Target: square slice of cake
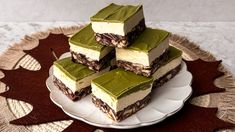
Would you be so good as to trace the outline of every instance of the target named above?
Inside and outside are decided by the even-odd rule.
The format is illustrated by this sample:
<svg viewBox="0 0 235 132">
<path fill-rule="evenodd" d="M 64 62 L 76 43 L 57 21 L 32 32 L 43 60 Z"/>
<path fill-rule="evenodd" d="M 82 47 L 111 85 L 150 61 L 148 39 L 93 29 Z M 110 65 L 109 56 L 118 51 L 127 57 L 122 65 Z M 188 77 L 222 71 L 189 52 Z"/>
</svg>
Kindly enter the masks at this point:
<svg viewBox="0 0 235 132">
<path fill-rule="evenodd" d="M 117 122 L 125 119 L 138 111 L 147 105 L 150 101 L 151 97 L 151 93 L 153 78 L 148 78 L 143 76 L 137 75 L 135 73 L 127 71 L 118 68 L 111 71 L 105 73 L 92 81 L 91 85 L 92 89 L 92 102 L 112 119 Z"/>
<path fill-rule="evenodd" d="M 168 52 L 168 59 L 161 64 L 159 68 L 154 72 L 152 76 L 153 76 L 154 80 L 153 86 L 154 88 L 158 87 L 162 85 L 168 81 L 175 76 L 179 72 L 181 68 L 182 58 L 182 51 L 178 49 L 171 46 L 170 45 Z"/>
<path fill-rule="evenodd" d="M 94 33 L 91 27 L 91 23 L 83 28 L 78 32 L 72 36 L 69 40 L 70 49 L 72 56 L 73 61 L 76 62 L 86 65 L 91 69 L 96 71 L 100 71 L 105 64 L 110 63 L 110 61 L 114 58 L 115 58 L 114 48 L 101 45 L 97 42 L 95 40 Z"/>
<path fill-rule="evenodd" d="M 170 36 L 168 32 L 163 30 L 157 29 L 146 28 L 144 32 L 132 43 L 129 47 L 121 49 L 122 48 L 116 48 L 116 54 L 117 66 L 126 70 L 134 72 L 137 74 L 143 75 L 148 77 L 152 75 L 167 58 L 167 52 L 169 45 L 169 36 Z"/>
<path fill-rule="evenodd" d="M 55 85 L 57 87 L 66 95 L 72 100 L 78 100 L 87 95 L 91 93 L 91 80 L 104 73 L 105 72 L 109 71 L 109 67 L 104 68 L 101 72 L 98 72 L 98 73 L 94 71 L 89 69 L 87 66 L 80 64 L 74 63 L 70 57 L 59 60 L 55 61 L 53 65 L 53 82 Z"/>
<path fill-rule="evenodd" d="M 93 29 L 95 33 L 96 41 L 104 45 L 110 46 L 121 47 L 126 47 L 134 41 L 144 30 L 146 28 L 145 23 L 142 5 L 135 6 L 129 5 L 123 6 L 125 5 L 117 5 L 112 3 L 98 12 L 98 13 L 91 17 L 90 19 L 92 23 L 92 29 Z"/>
</svg>

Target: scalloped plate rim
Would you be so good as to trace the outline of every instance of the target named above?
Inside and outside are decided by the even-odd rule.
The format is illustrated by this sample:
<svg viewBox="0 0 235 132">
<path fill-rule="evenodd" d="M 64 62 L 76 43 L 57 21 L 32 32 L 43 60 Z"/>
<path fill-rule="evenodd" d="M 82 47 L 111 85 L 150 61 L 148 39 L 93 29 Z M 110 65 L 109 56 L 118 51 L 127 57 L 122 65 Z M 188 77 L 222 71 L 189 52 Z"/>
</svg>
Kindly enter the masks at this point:
<svg viewBox="0 0 235 132">
<path fill-rule="evenodd" d="M 105 128 L 109 128 L 124 129 L 128 129 L 142 127 L 152 125 L 160 122 L 171 116 L 180 111 L 183 107 L 185 103 L 185 101 L 187 101 L 190 97 L 192 94 L 192 88 L 191 91 L 189 95 L 183 100 L 181 101 L 182 103 L 180 107 L 172 112 L 167 114 L 161 118 L 153 121 L 147 122 L 143 122 L 135 124 L 130 126 L 131 125 L 120 125 L 114 124 L 116 125 L 110 124 L 101 124 L 90 121 L 83 117 L 81 117 L 71 114 L 65 110 L 65 108 L 60 104 L 55 101 L 52 97 L 51 95 L 50 98 L 54 104 L 55 104 L 61 108 L 66 114 L 75 119 L 77 119 L 84 122 L 94 126 Z"/>
<path fill-rule="evenodd" d="M 155 120 L 147 122 L 142 122 L 131 125 L 126 125 L 108 124 L 101 124 L 96 122 L 92 122 L 92 121 L 86 119 L 86 117 L 80 117 L 72 114 L 67 111 L 66 110 L 63 106 L 54 100 L 52 94 L 53 90 L 51 90 L 47 83 L 49 82 L 52 77 L 52 75 L 49 76 L 46 81 L 46 85 L 48 89 L 50 92 L 50 98 L 54 104 L 55 104 L 59 107 L 69 116 L 73 118 L 84 122 L 94 126 L 105 128 L 109 128 L 124 129 L 128 129 L 142 127 L 152 125 L 160 122 L 164 120 L 178 112 L 182 109 L 185 103 L 190 97 L 192 94 L 192 89 L 191 85 L 192 81 L 192 75 L 187 69 L 187 64 L 186 66 L 185 62 L 182 62 L 186 67 L 184 72 L 189 73 L 191 78 L 191 80 L 188 85 L 183 86 L 181 87 L 186 87 L 190 88 L 190 93 L 183 99 L 178 101 L 182 102 L 180 106 L 176 109 L 173 111 L 169 113 L 162 113 L 165 114 L 162 118 Z M 50 69 L 51 71 L 51 68 Z"/>
</svg>

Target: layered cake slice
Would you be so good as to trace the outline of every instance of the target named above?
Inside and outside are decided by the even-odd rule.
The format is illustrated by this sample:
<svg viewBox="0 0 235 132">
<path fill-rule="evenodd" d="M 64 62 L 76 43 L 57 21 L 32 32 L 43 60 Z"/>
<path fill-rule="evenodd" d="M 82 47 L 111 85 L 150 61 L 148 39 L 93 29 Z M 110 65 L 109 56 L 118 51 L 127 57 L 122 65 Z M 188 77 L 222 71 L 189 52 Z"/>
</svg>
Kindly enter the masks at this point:
<svg viewBox="0 0 235 132">
<path fill-rule="evenodd" d="M 152 86 L 153 78 L 148 78 L 143 76 L 137 75 L 135 73 L 127 71 L 118 68 L 116 69 L 105 73 L 92 81 L 91 85 L 92 89 L 92 102 L 112 119 L 117 122 L 123 120 L 128 117 L 135 113 L 147 105 L 150 101 L 150 97 Z"/>
<path fill-rule="evenodd" d="M 171 46 L 169 48 L 168 59 L 161 64 L 161 65 L 152 76 L 153 76 L 154 80 L 153 86 L 154 88 L 158 87 L 162 85 L 166 82 L 172 78 L 179 72 L 181 68 L 182 58 L 182 51 L 175 48 Z"/>
<path fill-rule="evenodd" d="M 69 39 L 70 51 L 71 52 L 73 61 L 76 62 L 86 65 L 91 69 L 96 71 L 100 71 L 105 64 L 110 63 L 110 61 L 114 58 L 115 54 L 114 48 L 101 45 L 96 42 L 94 37 L 94 33 L 91 27 L 91 23 L 83 28 Z"/>
<path fill-rule="evenodd" d="M 90 88 L 91 80 L 93 79 L 105 72 L 108 71 L 109 71 L 109 67 L 104 68 L 101 72 L 96 73 L 95 71 L 91 70 L 86 66 L 81 64 L 74 63 L 71 59 L 71 57 L 70 57 L 55 61 L 53 65 L 53 82 L 55 85 L 57 87 L 66 95 L 72 100 L 78 100 L 87 95 L 91 93 L 91 86 Z"/>
<path fill-rule="evenodd" d="M 167 50 L 169 46 L 169 36 L 170 36 L 168 32 L 163 30 L 157 29 L 146 28 L 145 30 L 129 47 L 125 48 L 116 48 L 116 54 L 117 66 L 126 70 L 134 72 L 137 74 L 143 75 L 148 77 L 152 75 L 167 58 Z"/>
<path fill-rule="evenodd" d="M 90 19 L 92 23 L 92 29 L 93 29 L 95 33 L 95 37 L 98 42 L 104 45 L 110 46 L 121 47 L 126 47 L 143 32 L 146 27 L 143 13 L 143 9 L 142 5 L 135 6 L 129 5 L 125 6 L 121 5 L 117 5 L 112 3 L 98 12 L 98 13 L 91 17 Z"/>
</svg>

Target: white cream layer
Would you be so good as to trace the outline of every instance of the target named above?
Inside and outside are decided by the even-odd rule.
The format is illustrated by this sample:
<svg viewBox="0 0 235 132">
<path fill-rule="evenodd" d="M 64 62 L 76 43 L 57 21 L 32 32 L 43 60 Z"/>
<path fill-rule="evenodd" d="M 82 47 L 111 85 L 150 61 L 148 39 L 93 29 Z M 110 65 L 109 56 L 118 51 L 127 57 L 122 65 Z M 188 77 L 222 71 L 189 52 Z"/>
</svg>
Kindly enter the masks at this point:
<svg viewBox="0 0 235 132">
<path fill-rule="evenodd" d="M 74 93 L 77 91 L 79 91 L 83 88 L 87 87 L 91 85 L 91 80 L 95 79 L 97 77 L 105 72 L 109 71 L 110 67 L 108 67 L 97 73 L 95 73 L 80 80 L 76 81 L 68 77 L 67 75 L 54 65 L 53 68 L 53 75 L 63 83 L 67 87 Z"/>
<path fill-rule="evenodd" d="M 111 108 L 116 112 L 120 111 L 132 104 L 133 104 L 138 101 L 143 99 L 144 98 L 151 92 L 152 86 L 152 85 L 148 88 L 144 90 L 140 90 L 136 92 L 129 95 L 123 97 L 119 99 L 116 99 L 112 97 L 105 92 L 97 86 L 95 84 L 91 83 L 92 90 L 92 94 L 94 95 L 99 99 L 100 99 L 104 102 Z"/>
<path fill-rule="evenodd" d="M 120 60 L 129 62 L 133 63 L 142 64 L 144 66 L 150 66 L 153 61 L 164 53 L 169 46 L 169 37 L 167 37 L 164 41 L 155 48 L 153 49 L 149 52 L 148 53 L 140 51 L 127 49 L 123 48 L 115 48 L 116 52 L 116 60 Z"/>
<path fill-rule="evenodd" d="M 98 22 L 94 21 L 90 22 L 92 23 L 92 29 L 93 29 L 95 33 L 101 33 L 99 34 L 106 33 L 112 33 L 118 35 L 124 36 L 129 32 L 131 31 L 133 27 L 134 27 L 144 18 L 143 9 L 140 9 L 140 10 L 126 21 L 127 22 L 122 23 L 106 22 Z"/>
<path fill-rule="evenodd" d="M 182 57 L 180 56 L 176 58 L 171 61 L 165 65 L 160 67 L 152 76 L 154 77 L 154 80 L 156 80 L 160 78 L 170 71 L 174 69 L 179 65 L 180 65 L 182 61 Z"/>
<path fill-rule="evenodd" d="M 74 52 L 79 53 L 84 55 L 92 60 L 96 60 L 98 61 L 108 54 L 113 48 L 114 47 L 108 47 L 108 46 L 100 52 L 100 51 L 95 50 L 86 48 L 76 45 L 70 43 L 70 50 Z"/>
</svg>

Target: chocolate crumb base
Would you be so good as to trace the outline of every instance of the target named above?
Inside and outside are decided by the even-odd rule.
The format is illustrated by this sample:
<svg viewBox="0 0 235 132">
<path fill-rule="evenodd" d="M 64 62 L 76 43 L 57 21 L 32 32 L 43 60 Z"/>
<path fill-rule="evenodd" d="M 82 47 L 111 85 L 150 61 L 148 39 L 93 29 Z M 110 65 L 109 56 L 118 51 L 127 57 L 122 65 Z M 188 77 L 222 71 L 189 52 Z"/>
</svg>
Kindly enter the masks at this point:
<svg viewBox="0 0 235 132">
<path fill-rule="evenodd" d="M 115 47 L 117 47 L 121 48 L 126 47 L 134 41 L 146 28 L 145 21 L 143 18 L 131 31 L 124 36 L 118 35 L 111 33 L 105 33 L 99 34 L 101 33 L 95 33 L 95 37 L 96 41 L 103 45 Z"/>
<path fill-rule="evenodd" d="M 123 120 L 132 115 L 140 110 L 148 104 L 149 104 L 149 103 L 151 99 L 151 93 L 149 94 L 144 98 L 143 99 L 138 101 L 133 104 L 132 104 L 127 107 L 123 109 L 125 110 L 118 111 L 116 114 L 112 108 L 111 108 L 104 102 L 100 99 L 96 98 L 97 97 L 92 94 L 92 101 L 95 105 L 97 107 L 103 112 L 108 115 L 108 117 L 117 122 L 119 122 Z"/>
<path fill-rule="evenodd" d="M 90 86 L 83 88 L 79 91 L 77 91 L 74 93 L 67 87 L 66 87 L 64 83 L 63 83 L 58 79 L 54 76 L 53 77 L 53 82 L 56 87 L 60 89 L 58 90 L 60 90 L 68 97 L 72 100 L 75 101 L 79 100 L 84 97 L 90 94 L 91 92 L 91 86 Z"/>
<path fill-rule="evenodd" d="M 134 72 L 135 74 L 142 75 L 148 77 L 149 77 L 164 63 L 168 58 L 168 54 L 169 50 L 166 50 L 162 55 L 154 60 L 150 66 L 150 67 L 143 66 L 142 64 L 127 62 L 129 61 L 117 60 L 116 62 L 118 67 L 121 68 L 125 69 L 125 70 Z"/>
<path fill-rule="evenodd" d="M 89 69 L 93 70 L 98 72 L 98 71 L 102 70 L 104 65 L 107 64 L 109 64 L 111 60 L 115 57 L 115 50 L 113 50 L 105 56 L 100 60 L 99 61 L 95 60 L 93 60 L 89 58 L 82 54 L 74 52 L 75 51 L 69 51 L 71 52 L 72 60 L 72 61 L 76 63 L 80 63 L 89 67 Z"/>
<path fill-rule="evenodd" d="M 156 88 L 161 86 L 168 81 L 177 75 L 181 69 L 181 64 L 179 65 L 175 68 L 170 71 L 163 76 L 153 82 L 153 88 Z"/>
</svg>

